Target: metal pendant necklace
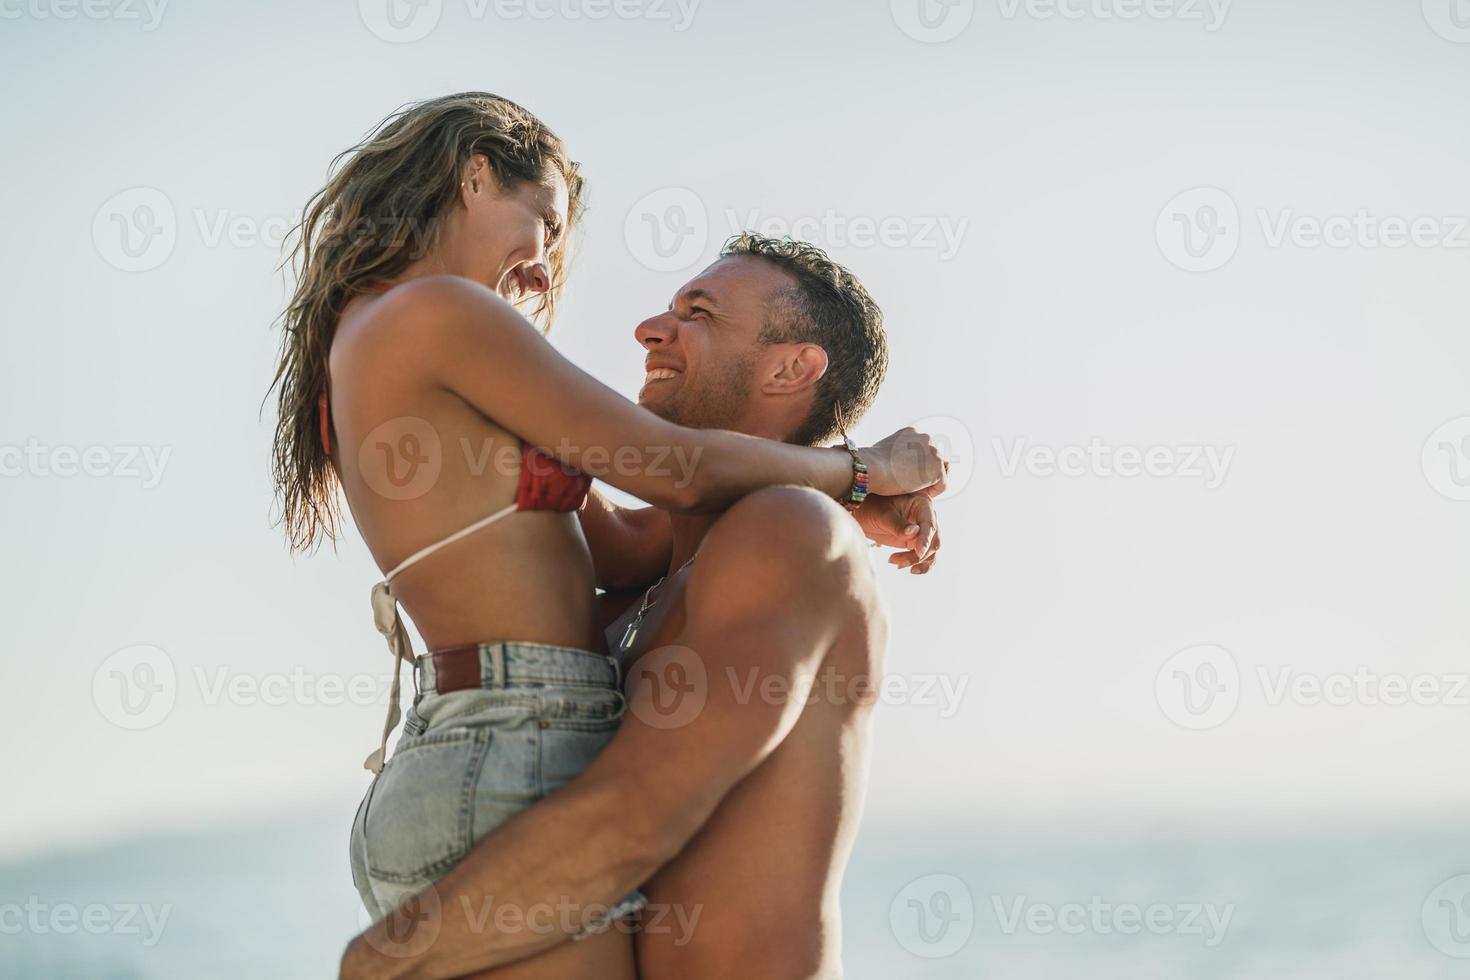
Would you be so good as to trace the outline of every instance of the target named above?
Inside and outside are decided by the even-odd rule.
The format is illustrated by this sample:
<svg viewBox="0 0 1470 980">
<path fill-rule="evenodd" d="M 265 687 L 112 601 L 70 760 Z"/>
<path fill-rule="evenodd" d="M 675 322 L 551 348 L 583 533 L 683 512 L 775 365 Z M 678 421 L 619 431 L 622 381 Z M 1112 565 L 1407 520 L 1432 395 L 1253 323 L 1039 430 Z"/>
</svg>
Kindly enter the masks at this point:
<svg viewBox="0 0 1470 980">
<path fill-rule="evenodd" d="M 626 629 L 619 644 L 619 653 L 627 653 L 636 641 L 637 635 L 646 614 L 655 602 L 652 598 L 655 591 L 659 589 L 669 576 L 660 577 L 660 579 L 646 591 L 637 613 Z M 698 552 L 671 574 L 676 575 L 692 564 Z"/>
</svg>

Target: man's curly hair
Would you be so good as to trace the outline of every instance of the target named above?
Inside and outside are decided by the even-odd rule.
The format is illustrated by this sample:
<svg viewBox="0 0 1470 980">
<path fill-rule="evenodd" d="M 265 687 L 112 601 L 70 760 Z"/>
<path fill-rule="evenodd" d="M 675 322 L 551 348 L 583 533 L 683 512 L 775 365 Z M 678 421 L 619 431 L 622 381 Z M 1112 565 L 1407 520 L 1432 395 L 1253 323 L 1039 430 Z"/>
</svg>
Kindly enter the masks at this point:
<svg viewBox="0 0 1470 980">
<path fill-rule="evenodd" d="M 758 340 L 763 343 L 812 343 L 825 349 L 830 363 L 816 390 L 810 414 L 790 440 L 799 445 L 819 445 L 833 440 L 843 429 L 856 423 L 871 405 L 887 371 L 888 353 L 881 310 L 856 277 L 815 245 L 787 238 L 778 240 L 748 231 L 729 240 L 722 249 L 721 256 L 754 256 L 769 261 L 792 276 L 797 283 L 771 302 Z"/>
</svg>

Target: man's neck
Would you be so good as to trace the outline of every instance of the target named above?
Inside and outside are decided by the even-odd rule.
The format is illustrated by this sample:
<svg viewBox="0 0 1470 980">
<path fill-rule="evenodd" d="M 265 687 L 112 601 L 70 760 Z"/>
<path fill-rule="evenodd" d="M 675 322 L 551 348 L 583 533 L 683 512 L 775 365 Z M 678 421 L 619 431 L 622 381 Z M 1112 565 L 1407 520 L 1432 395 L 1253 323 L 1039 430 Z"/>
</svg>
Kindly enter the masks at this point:
<svg viewBox="0 0 1470 980">
<path fill-rule="evenodd" d="M 722 514 L 670 514 L 672 537 L 671 561 L 669 571 L 670 576 L 689 561 L 698 550 L 707 532 Z"/>
<path fill-rule="evenodd" d="M 681 514 L 671 513 L 672 544 L 671 559 L 668 575 L 671 576 L 685 565 L 697 552 L 705 535 L 722 514 Z M 730 430 L 773 441 L 785 441 L 783 434 L 784 420 L 757 421 L 750 418 L 742 418 L 738 425 L 729 425 Z"/>
</svg>

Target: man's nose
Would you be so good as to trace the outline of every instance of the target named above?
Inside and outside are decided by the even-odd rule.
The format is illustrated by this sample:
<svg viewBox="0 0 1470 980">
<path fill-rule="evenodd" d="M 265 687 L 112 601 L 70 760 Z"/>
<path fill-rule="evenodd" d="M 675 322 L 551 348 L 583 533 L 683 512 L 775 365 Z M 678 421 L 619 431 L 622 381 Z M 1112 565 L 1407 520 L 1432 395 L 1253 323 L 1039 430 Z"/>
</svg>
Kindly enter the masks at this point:
<svg viewBox="0 0 1470 980">
<path fill-rule="evenodd" d="M 678 318 L 670 311 L 643 321 L 635 330 L 635 337 L 641 345 L 650 350 L 667 346 L 673 342 L 677 334 Z"/>
</svg>

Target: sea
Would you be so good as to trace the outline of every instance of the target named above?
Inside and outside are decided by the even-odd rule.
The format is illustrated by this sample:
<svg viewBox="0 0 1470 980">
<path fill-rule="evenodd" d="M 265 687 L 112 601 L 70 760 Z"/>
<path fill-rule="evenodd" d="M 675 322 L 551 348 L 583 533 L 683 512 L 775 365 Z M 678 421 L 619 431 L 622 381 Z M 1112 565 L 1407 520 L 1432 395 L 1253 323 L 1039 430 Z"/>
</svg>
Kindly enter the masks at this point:
<svg viewBox="0 0 1470 980">
<path fill-rule="evenodd" d="M 927 823 L 864 829 L 843 884 L 844 965 L 846 980 L 1461 980 L 1470 976 L 1470 833 L 1444 826 L 1346 831 L 1328 826 L 1299 826 L 1277 833 L 1069 832 L 1064 829 L 1010 830 Z M 350 881 L 346 857 L 346 814 L 340 820 L 313 816 L 242 829 L 162 834 L 9 862 L 0 867 L 0 977 L 30 980 L 317 980 L 334 977 L 342 945 L 366 923 Z"/>
</svg>

